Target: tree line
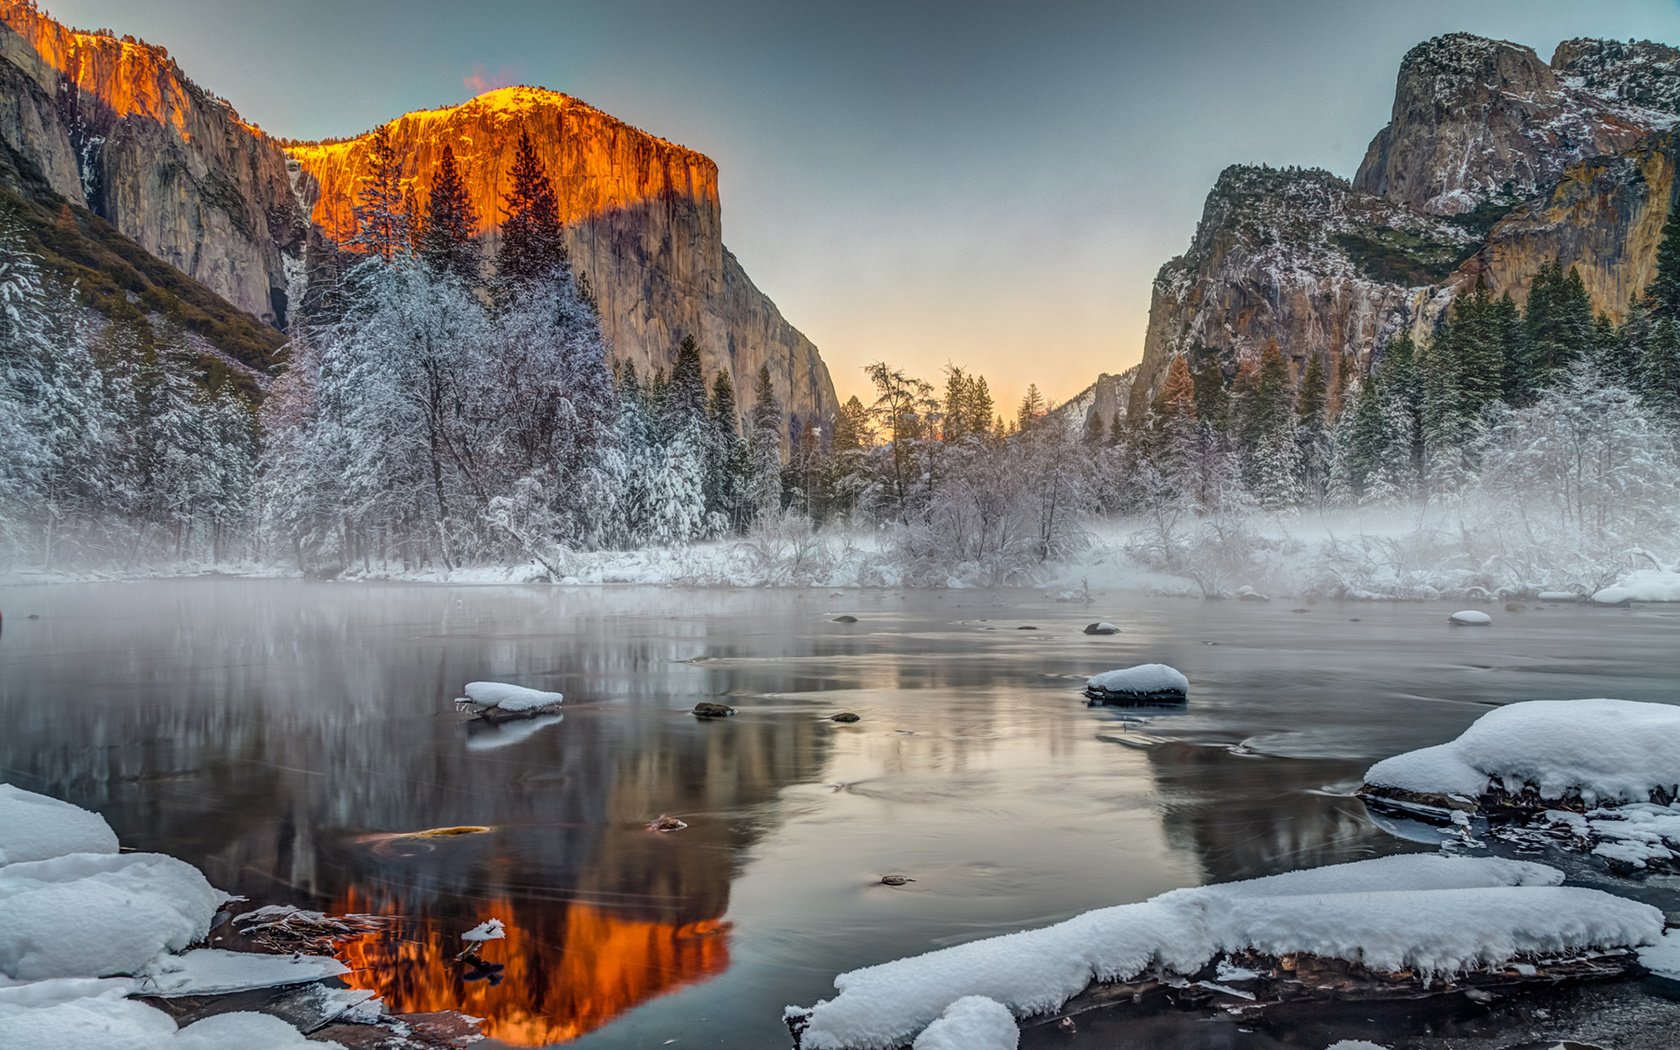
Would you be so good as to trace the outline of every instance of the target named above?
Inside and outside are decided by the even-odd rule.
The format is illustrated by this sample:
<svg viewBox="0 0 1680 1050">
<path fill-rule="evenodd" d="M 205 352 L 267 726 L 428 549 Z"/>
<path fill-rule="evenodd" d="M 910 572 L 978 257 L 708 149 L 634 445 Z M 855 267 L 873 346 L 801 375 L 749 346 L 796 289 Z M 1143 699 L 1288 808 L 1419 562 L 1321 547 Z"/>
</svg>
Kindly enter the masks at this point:
<svg viewBox="0 0 1680 1050">
<path fill-rule="evenodd" d="M 1633 299 L 1620 325 L 1595 314 L 1580 275 L 1549 262 L 1535 276 L 1524 306 L 1476 286 L 1424 338 L 1402 333 L 1364 355 L 1331 358 L 1269 343 L 1251 357 L 1196 348 L 1175 358 L 1141 411 L 1071 420 L 1031 386 L 1007 421 L 983 377 L 950 364 L 937 384 L 881 361 L 866 368 L 872 398 L 851 397 L 829 418 L 798 419 L 777 402 L 770 371 L 760 369 L 743 404 L 726 368 L 707 374 L 704 348 L 690 334 L 674 350 L 672 365 L 644 375 L 607 345 L 587 276 L 572 267 L 553 183 L 528 136 L 519 138 L 494 258 L 484 258 L 472 204 L 452 150 L 443 150 L 423 201 L 410 194 L 388 128 L 374 133 L 347 244 L 315 256 L 283 370 L 255 408 L 229 384 L 202 381 L 210 351 L 165 317 L 118 310 L 107 323 L 78 306 L 76 290 L 47 281 L 10 222 L 0 221 L 0 535 L 19 563 L 256 557 L 319 572 L 418 568 L 533 559 L 562 575 L 567 551 L 675 545 L 774 528 L 862 525 L 931 580 L 958 564 L 1001 582 L 1078 551 L 1093 517 L 1174 514 L 1205 520 L 1236 510 L 1442 502 L 1493 490 L 1606 533 L 1663 517 L 1674 488 L 1674 433 L 1680 422 L 1680 212 L 1669 217 L 1652 286 Z"/>
</svg>

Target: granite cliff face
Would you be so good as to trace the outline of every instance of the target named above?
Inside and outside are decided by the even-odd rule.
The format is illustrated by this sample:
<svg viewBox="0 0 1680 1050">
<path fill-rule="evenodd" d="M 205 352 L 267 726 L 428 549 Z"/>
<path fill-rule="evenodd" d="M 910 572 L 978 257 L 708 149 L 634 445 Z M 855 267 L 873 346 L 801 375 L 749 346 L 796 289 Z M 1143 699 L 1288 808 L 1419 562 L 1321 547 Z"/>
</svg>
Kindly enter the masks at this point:
<svg viewBox="0 0 1680 1050">
<path fill-rule="evenodd" d="M 30 0 L 0 0 L 0 143 L 64 202 L 89 209 L 152 254 L 255 318 L 282 329 L 304 289 L 306 248 L 311 240 L 344 240 L 354 229 L 353 204 L 366 161 L 366 138 L 286 148 L 191 82 L 164 49 L 125 37 L 71 30 L 41 13 Z M 507 174 L 520 131 L 531 133 L 555 184 L 576 267 L 590 276 L 615 353 L 647 370 L 670 363 L 683 336 L 694 334 L 713 368 L 728 368 L 741 390 L 750 392 L 758 368 L 767 365 L 785 408 L 807 419 L 829 417 L 836 405 L 832 381 L 815 348 L 754 285 L 722 242 L 717 165 L 698 152 L 661 140 L 567 96 L 538 88 L 498 90 L 457 107 L 407 114 L 392 124 L 417 199 L 423 201 L 443 145 L 451 145 L 463 167 L 489 249 L 494 250 Z"/>
<path fill-rule="evenodd" d="M 0 136 L 41 171 L 55 193 L 95 212 L 141 246 L 247 312 L 277 326 L 285 323 L 289 297 L 288 259 L 301 259 L 307 228 L 291 194 L 283 154 L 261 131 L 242 121 L 228 104 L 209 95 L 190 82 L 162 48 L 106 34 L 73 31 L 46 17 L 25 0 L 0 0 L 0 75 L 6 82 Z"/>
<path fill-rule="evenodd" d="M 1254 355 L 1272 338 L 1298 366 L 1311 355 L 1348 355 L 1364 361 L 1394 333 L 1408 328 L 1426 337 L 1459 293 L 1482 281 L 1497 295 L 1509 291 L 1520 304 L 1538 267 L 1555 258 L 1580 270 L 1596 309 L 1619 320 L 1653 275 L 1660 230 L 1676 193 L 1674 128 L 1680 113 L 1680 51 L 1656 43 L 1570 40 L 1559 45 L 1550 64 L 1520 45 L 1456 34 L 1419 44 L 1401 62 L 1391 123 L 1377 135 L 1350 183 L 1324 172 L 1233 167 L 1220 175 L 1188 251 L 1164 265 L 1155 280 L 1144 352 L 1128 408 L 1139 412 L 1152 397 L 1172 357 L 1202 346 L 1236 358 Z"/>
<path fill-rule="evenodd" d="M 1323 170 L 1232 167 L 1223 172 L 1209 196 L 1189 251 L 1167 263 L 1156 276 L 1139 380 L 1131 386 L 1128 412 L 1143 410 L 1172 357 L 1204 347 L 1231 361 L 1255 354 L 1273 339 L 1293 361 L 1360 353 L 1409 317 L 1418 289 L 1446 276 L 1477 247 L 1474 237 L 1459 225 L 1350 188 L 1347 182 Z"/>
<path fill-rule="evenodd" d="M 1418 45 L 1402 59 L 1390 124 L 1375 137 L 1353 181 L 1354 188 L 1436 214 L 1465 213 L 1490 200 L 1525 200 L 1553 182 L 1565 169 L 1585 159 L 1624 152 L 1652 132 L 1673 124 L 1673 97 L 1652 84 L 1670 79 L 1662 66 L 1644 60 L 1665 49 L 1657 45 L 1618 50 L 1599 41 L 1566 41 L 1550 66 L 1525 46 L 1455 33 Z M 1664 112 L 1648 108 L 1651 103 L 1668 107 Z"/>
<path fill-rule="evenodd" d="M 640 131 L 570 96 L 538 88 L 519 87 L 496 90 L 454 107 L 405 114 L 388 125 L 397 154 L 405 158 L 405 180 L 416 201 L 425 201 L 444 145 L 453 148 L 488 250 L 495 248 L 518 137 L 529 133 L 554 185 L 575 269 L 587 275 L 599 299 L 604 328 L 618 358 L 634 360 L 643 373 L 669 364 L 684 335 L 694 334 L 709 369 L 728 368 L 739 390 L 749 390 L 760 366 L 769 366 L 776 392 L 787 409 L 803 418 L 827 418 L 836 406 L 832 382 L 815 349 L 752 283 L 723 243 L 717 167 L 707 156 Z M 320 230 L 337 241 L 355 233 L 354 202 L 369 161 L 369 136 L 288 147 L 299 173 L 299 190 Z"/>
</svg>

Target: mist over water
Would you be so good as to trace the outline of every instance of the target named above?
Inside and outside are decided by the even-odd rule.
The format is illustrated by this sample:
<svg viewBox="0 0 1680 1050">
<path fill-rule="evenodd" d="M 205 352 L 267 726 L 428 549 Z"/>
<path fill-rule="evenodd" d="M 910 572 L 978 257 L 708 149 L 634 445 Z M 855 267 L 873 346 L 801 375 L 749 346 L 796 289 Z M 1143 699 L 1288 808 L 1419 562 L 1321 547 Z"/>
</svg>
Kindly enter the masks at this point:
<svg viewBox="0 0 1680 1050">
<path fill-rule="evenodd" d="M 1596 696 L 1671 703 L 1676 611 L 1547 605 L 1496 615 L 1491 630 L 1452 630 L 1442 603 L 1251 603 L 1098 597 L 1089 608 L 1015 591 L 845 592 L 390 585 L 214 580 L 12 588 L 0 594 L 7 626 L 0 644 L 0 778 L 103 812 L 129 848 L 170 852 L 202 868 L 215 885 L 253 901 L 400 916 L 398 925 L 344 946 L 353 984 L 377 990 L 395 1010 L 465 1009 L 505 1045 L 786 1047 L 780 1008 L 830 995 L 833 975 L 849 969 L 1195 884 L 1428 847 L 1383 832 L 1348 793 L 1374 759 L 1451 738 L 1495 703 Z M 1087 674 L 1149 660 L 1176 665 L 1193 683 L 1184 711 L 1085 708 L 1078 689 Z M 564 718 L 494 727 L 463 723 L 449 701 L 478 678 L 564 691 Z M 1114 1037 L 1182 1047 L 1205 1022 L 1131 1019 L 1118 1011 L 1071 1045 L 1108 1046 Z M 485 954 L 505 966 L 498 983 L 467 981 L 451 962 L 462 930 L 496 916 L 510 936 Z M 1322 1029 L 1280 1029 L 1244 1042 L 1231 1028 L 1224 1046 L 1322 1045 Z M 734 705 L 734 718 L 703 723 L 687 713 L 701 699 Z M 644 827 L 660 814 L 689 824 L 665 836 Z M 1117 637 L 1080 634 L 1096 618 L 1120 625 Z M 488 830 L 433 838 L 416 833 L 456 825 Z M 916 879 L 897 889 L 877 884 L 889 872 Z M 844 709 L 862 716 L 853 726 L 827 720 Z"/>
</svg>

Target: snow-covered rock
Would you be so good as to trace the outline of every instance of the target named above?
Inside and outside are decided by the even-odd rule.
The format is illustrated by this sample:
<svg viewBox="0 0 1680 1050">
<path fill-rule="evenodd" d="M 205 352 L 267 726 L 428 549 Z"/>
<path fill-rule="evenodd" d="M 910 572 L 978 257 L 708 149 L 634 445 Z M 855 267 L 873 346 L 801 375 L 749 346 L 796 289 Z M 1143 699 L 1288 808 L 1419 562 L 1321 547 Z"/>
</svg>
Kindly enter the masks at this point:
<svg viewBox="0 0 1680 1050">
<path fill-rule="evenodd" d="M 1100 621 L 1087 625 L 1082 632 L 1087 635 L 1112 635 L 1120 633 L 1120 629 L 1115 625 L 1106 621 Z"/>
<path fill-rule="evenodd" d="M 70 853 L 115 854 L 118 848 L 118 838 L 102 816 L 67 802 L 20 789 L 10 784 L 0 784 L 0 865 L 46 859 Z"/>
<path fill-rule="evenodd" d="M 501 920 L 492 918 L 466 932 L 461 935 L 462 940 L 471 943 L 480 943 L 505 938 L 505 928 Z"/>
<path fill-rule="evenodd" d="M 1650 568 L 1633 571 L 1613 585 L 1600 589 L 1592 595 L 1592 602 L 1602 604 L 1620 604 L 1626 602 L 1680 602 L 1680 573 L 1666 568 Z"/>
<path fill-rule="evenodd" d="M 1180 700 L 1186 699 L 1190 682 L 1182 673 L 1167 665 L 1152 663 L 1109 671 L 1089 678 L 1085 688 L 1086 695 L 1097 700 L 1157 699 Z"/>
<path fill-rule="evenodd" d="M 196 867 L 160 854 L 77 854 L 13 864 L 0 868 L 0 974 L 19 980 L 137 973 L 163 951 L 179 951 L 206 936 L 211 920 L 225 895 L 211 887 Z"/>
<path fill-rule="evenodd" d="M 1009 1009 L 994 1000 L 978 996 L 968 996 L 952 1002 L 938 1018 L 918 1035 L 911 1050 L 1016 1050 L 1019 1044 L 1019 1030 Z"/>
<path fill-rule="evenodd" d="M 1476 610 L 1462 610 L 1449 615 L 1449 623 L 1456 626 L 1488 626 L 1492 622 L 1489 614 Z"/>
<path fill-rule="evenodd" d="M 532 713 L 549 710 L 559 706 L 564 698 L 560 692 L 547 692 L 510 684 L 489 682 L 470 682 L 464 688 L 465 696 L 457 701 L 478 708 L 493 709 L 509 713 Z"/>
<path fill-rule="evenodd" d="M 976 941 L 838 975 L 836 998 L 787 1012 L 805 1050 L 883 1050 L 905 1044 L 966 996 L 993 999 L 1021 1018 L 1053 1011 L 1095 982 L 1125 981 L 1147 973 L 1190 976 L 1226 952 L 1253 951 L 1276 955 L 1304 952 L 1354 962 L 1375 970 L 1411 969 L 1422 974 L 1448 974 L 1500 965 L 1516 957 L 1655 944 L 1662 933 L 1663 915 L 1655 908 L 1590 889 L 1558 886 L 1562 873 L 1542 865 L 1505 860 L 1416 855 L 1389 857 L 1229 884 L 1172 891 L 1144 902 L 1093 911 L 1049 927 Z"/>
<path fill-rule="evenodd" d="M 1388 758 L 1368 769 L 1365 788 L 1473 800 L 1487 792 L 1491 781 L 1513 794 L 1530 785 L 1544 801 L 1580 797 L 1588 806 L 1606 802 L 1648 802 L 1653 788 L 1670 792 L 1680 783 L 1680 706 L 1609 699 L 1583 699 L 1567 701 L 1530 701 L 1508 705 L 1485 714 L 1453 741 Z"/>
</svg>

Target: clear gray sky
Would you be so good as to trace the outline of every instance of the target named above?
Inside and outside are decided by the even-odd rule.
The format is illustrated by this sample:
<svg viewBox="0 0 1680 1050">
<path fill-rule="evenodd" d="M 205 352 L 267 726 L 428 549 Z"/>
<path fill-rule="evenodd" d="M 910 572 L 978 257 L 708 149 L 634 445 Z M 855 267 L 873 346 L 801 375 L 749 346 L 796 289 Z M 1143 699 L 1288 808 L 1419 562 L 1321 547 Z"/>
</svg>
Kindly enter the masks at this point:
<svg viewBox="0 0 1680 1050">
<path fill-rule="evenodd" d="M 707 153 L 720 165 L 725 240 L 788 318 L 818 344 L 842 394 L 864 391 L 863 364 L 882 358 L 937 379 L 947 360 L 981 371 L 1007 405 L 1033 380 L 1055 401 L 1139 359 L 1155 269 L 1185 248 L 1217 172 L 1231 162 L 1318 165 L 1348 177 L 1388 115 L 1398 60 L 1411 45 L 1458 29 L 1525 43 L 1548 58 L 1558 40 L 1574 36 L 1643 37 L 1680 45 L 1680 4 L 1670 0 L 1165 0 L 1155 3 L 737 0 L 474 0 L 42 0 L 50 15 L 81 28 L 105 27 L 165 45 L 189 74 L 273 134 L 311 138 L 364 131 L 408 110 L 458 102 L 487 87 L 526 82 L 568 92 L 638 126 Z"/>
</svg>

